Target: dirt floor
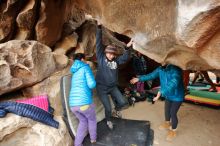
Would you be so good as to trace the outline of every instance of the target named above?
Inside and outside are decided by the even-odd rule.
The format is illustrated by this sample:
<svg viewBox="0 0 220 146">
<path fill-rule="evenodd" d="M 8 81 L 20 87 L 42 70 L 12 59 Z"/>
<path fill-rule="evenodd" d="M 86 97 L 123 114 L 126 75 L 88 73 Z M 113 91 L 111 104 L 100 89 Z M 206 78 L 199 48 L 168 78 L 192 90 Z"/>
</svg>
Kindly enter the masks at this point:
<svg viewBox="0 0 220 146">
<path fill-rule="evenodd" d="M 167 131 L 162 131 L 158 129 L 158 125 L 164 120 L 164 101 L 158 101 L 153 106 L 150 102 L 144 101 L 145 102 L 136 103 L 135 106 L 123 111 L 123 118 L 127 119 L 146 120 L 151 121 L 151 127 L 154 131 L 154 146 L 211 146 L 220 146 L 220 109 L 215 109 L 207 107 L 197 105 L 189 103 L 183 103 L 178 114 L 179 118 L 178 133 L 177 137 L 171 142 L 167 142 L 165 139 Z"/>
</svg>

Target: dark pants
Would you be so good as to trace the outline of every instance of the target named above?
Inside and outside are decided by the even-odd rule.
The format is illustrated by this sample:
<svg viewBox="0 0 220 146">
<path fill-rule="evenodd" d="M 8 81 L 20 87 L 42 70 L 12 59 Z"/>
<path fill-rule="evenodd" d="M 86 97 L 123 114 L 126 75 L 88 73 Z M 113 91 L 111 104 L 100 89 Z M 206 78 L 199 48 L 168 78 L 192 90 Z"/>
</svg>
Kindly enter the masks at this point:
<svg viewBox="0 0 220 146">
<path fill-rule="evenodd" d="M 117 86 L 116 86 L 109 88 L 106 87 L 101 85 L 97 85 L 96 89 L 97 91 L 98 96 L 104 106 L 105 110 L 105 116 L 107 121 L 111 120 L 112 114 L 112 109 L 109 97 L 108 95 L 111 95 L 116 110 L 121 110 L 123 107 L 128 105 L 128 102 L 127 101 L 119 90 Z"/>
<path fill-rule="evenodd" d="M 165 102 L 165 119 L 166 121 L 170 121 L 171 120 L 172 129 L 176 129 L 178 124 L 178 122 L 177 113 L 182 103 L 183 102 L 171 101 L 166 99 Z"/>
<path fill-rule="evenodd" d="M 219 83 L 220 81 L 220 77 L 216 77 L 216 83 Z"/>
</svg>

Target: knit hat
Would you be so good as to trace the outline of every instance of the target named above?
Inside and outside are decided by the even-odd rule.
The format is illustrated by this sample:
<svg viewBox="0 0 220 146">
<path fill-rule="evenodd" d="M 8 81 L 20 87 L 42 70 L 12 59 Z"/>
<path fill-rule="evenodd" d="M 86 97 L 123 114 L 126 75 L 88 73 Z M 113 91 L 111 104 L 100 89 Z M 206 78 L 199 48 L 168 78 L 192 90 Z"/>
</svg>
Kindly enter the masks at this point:
<svg viewBox="0 0 220 146">
<path fill-rule="evenodd" d="M 112 46 L 113 45 L 108 45 L 105 49 L 105 53 L 112 53 L 116 55 L 117 54 L 117 50 L 116 47 Z"/>
</svg>

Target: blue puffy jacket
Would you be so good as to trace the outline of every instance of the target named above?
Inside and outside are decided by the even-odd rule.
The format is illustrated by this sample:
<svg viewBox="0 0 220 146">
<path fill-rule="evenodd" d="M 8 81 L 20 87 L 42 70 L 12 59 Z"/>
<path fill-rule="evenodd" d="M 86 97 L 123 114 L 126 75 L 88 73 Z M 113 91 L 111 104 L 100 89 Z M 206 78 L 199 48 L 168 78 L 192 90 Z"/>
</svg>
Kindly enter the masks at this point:
<svg viewBox="0 0 220 146">
<path fill-rule="evenodd" d="M 95 78 L 89 65 L 79 60 L 75 60 L 70 70 L 72 74 L 73 73 L 72 77 L 71 86 L 69 97 L 69 103 L 70 107 L 76 106 L 87 105 L 92 103 L 92 89 L 95 88 L 96 84 Z"/>
<path fill-rule="evenodd" d="M 183 101 L 184 97 L 184 88 L 182 74 L 182 70 L 178 67 L 173 65 L 169 65 L 164 69 L 161 67 L 159 67 L 151 73 L 147 75 L 143 75 L 139 77 L 139 80 L 142 81 L 152 80 L 158 77 L 159 77 L 161 86 L 160 93 L 161 91 L 162 96 L 169 100 L 174 101 Z"/>
</svg>

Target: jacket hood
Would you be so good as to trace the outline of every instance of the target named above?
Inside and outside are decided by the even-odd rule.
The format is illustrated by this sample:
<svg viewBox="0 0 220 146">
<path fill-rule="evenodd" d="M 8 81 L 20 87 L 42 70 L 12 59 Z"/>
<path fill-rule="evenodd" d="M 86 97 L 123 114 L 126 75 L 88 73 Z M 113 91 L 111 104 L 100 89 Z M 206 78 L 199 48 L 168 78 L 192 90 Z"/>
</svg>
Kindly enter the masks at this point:
<svg viewBox="0 0 220 146">
<path fill-rule="evenodd" d="M 81 68 L 88 65 L 88 64 L 85 63 L 79 60 L 75 60 L 71 68 L 72 72 L 75 73 L 76 72 Z"/>
</svg>

